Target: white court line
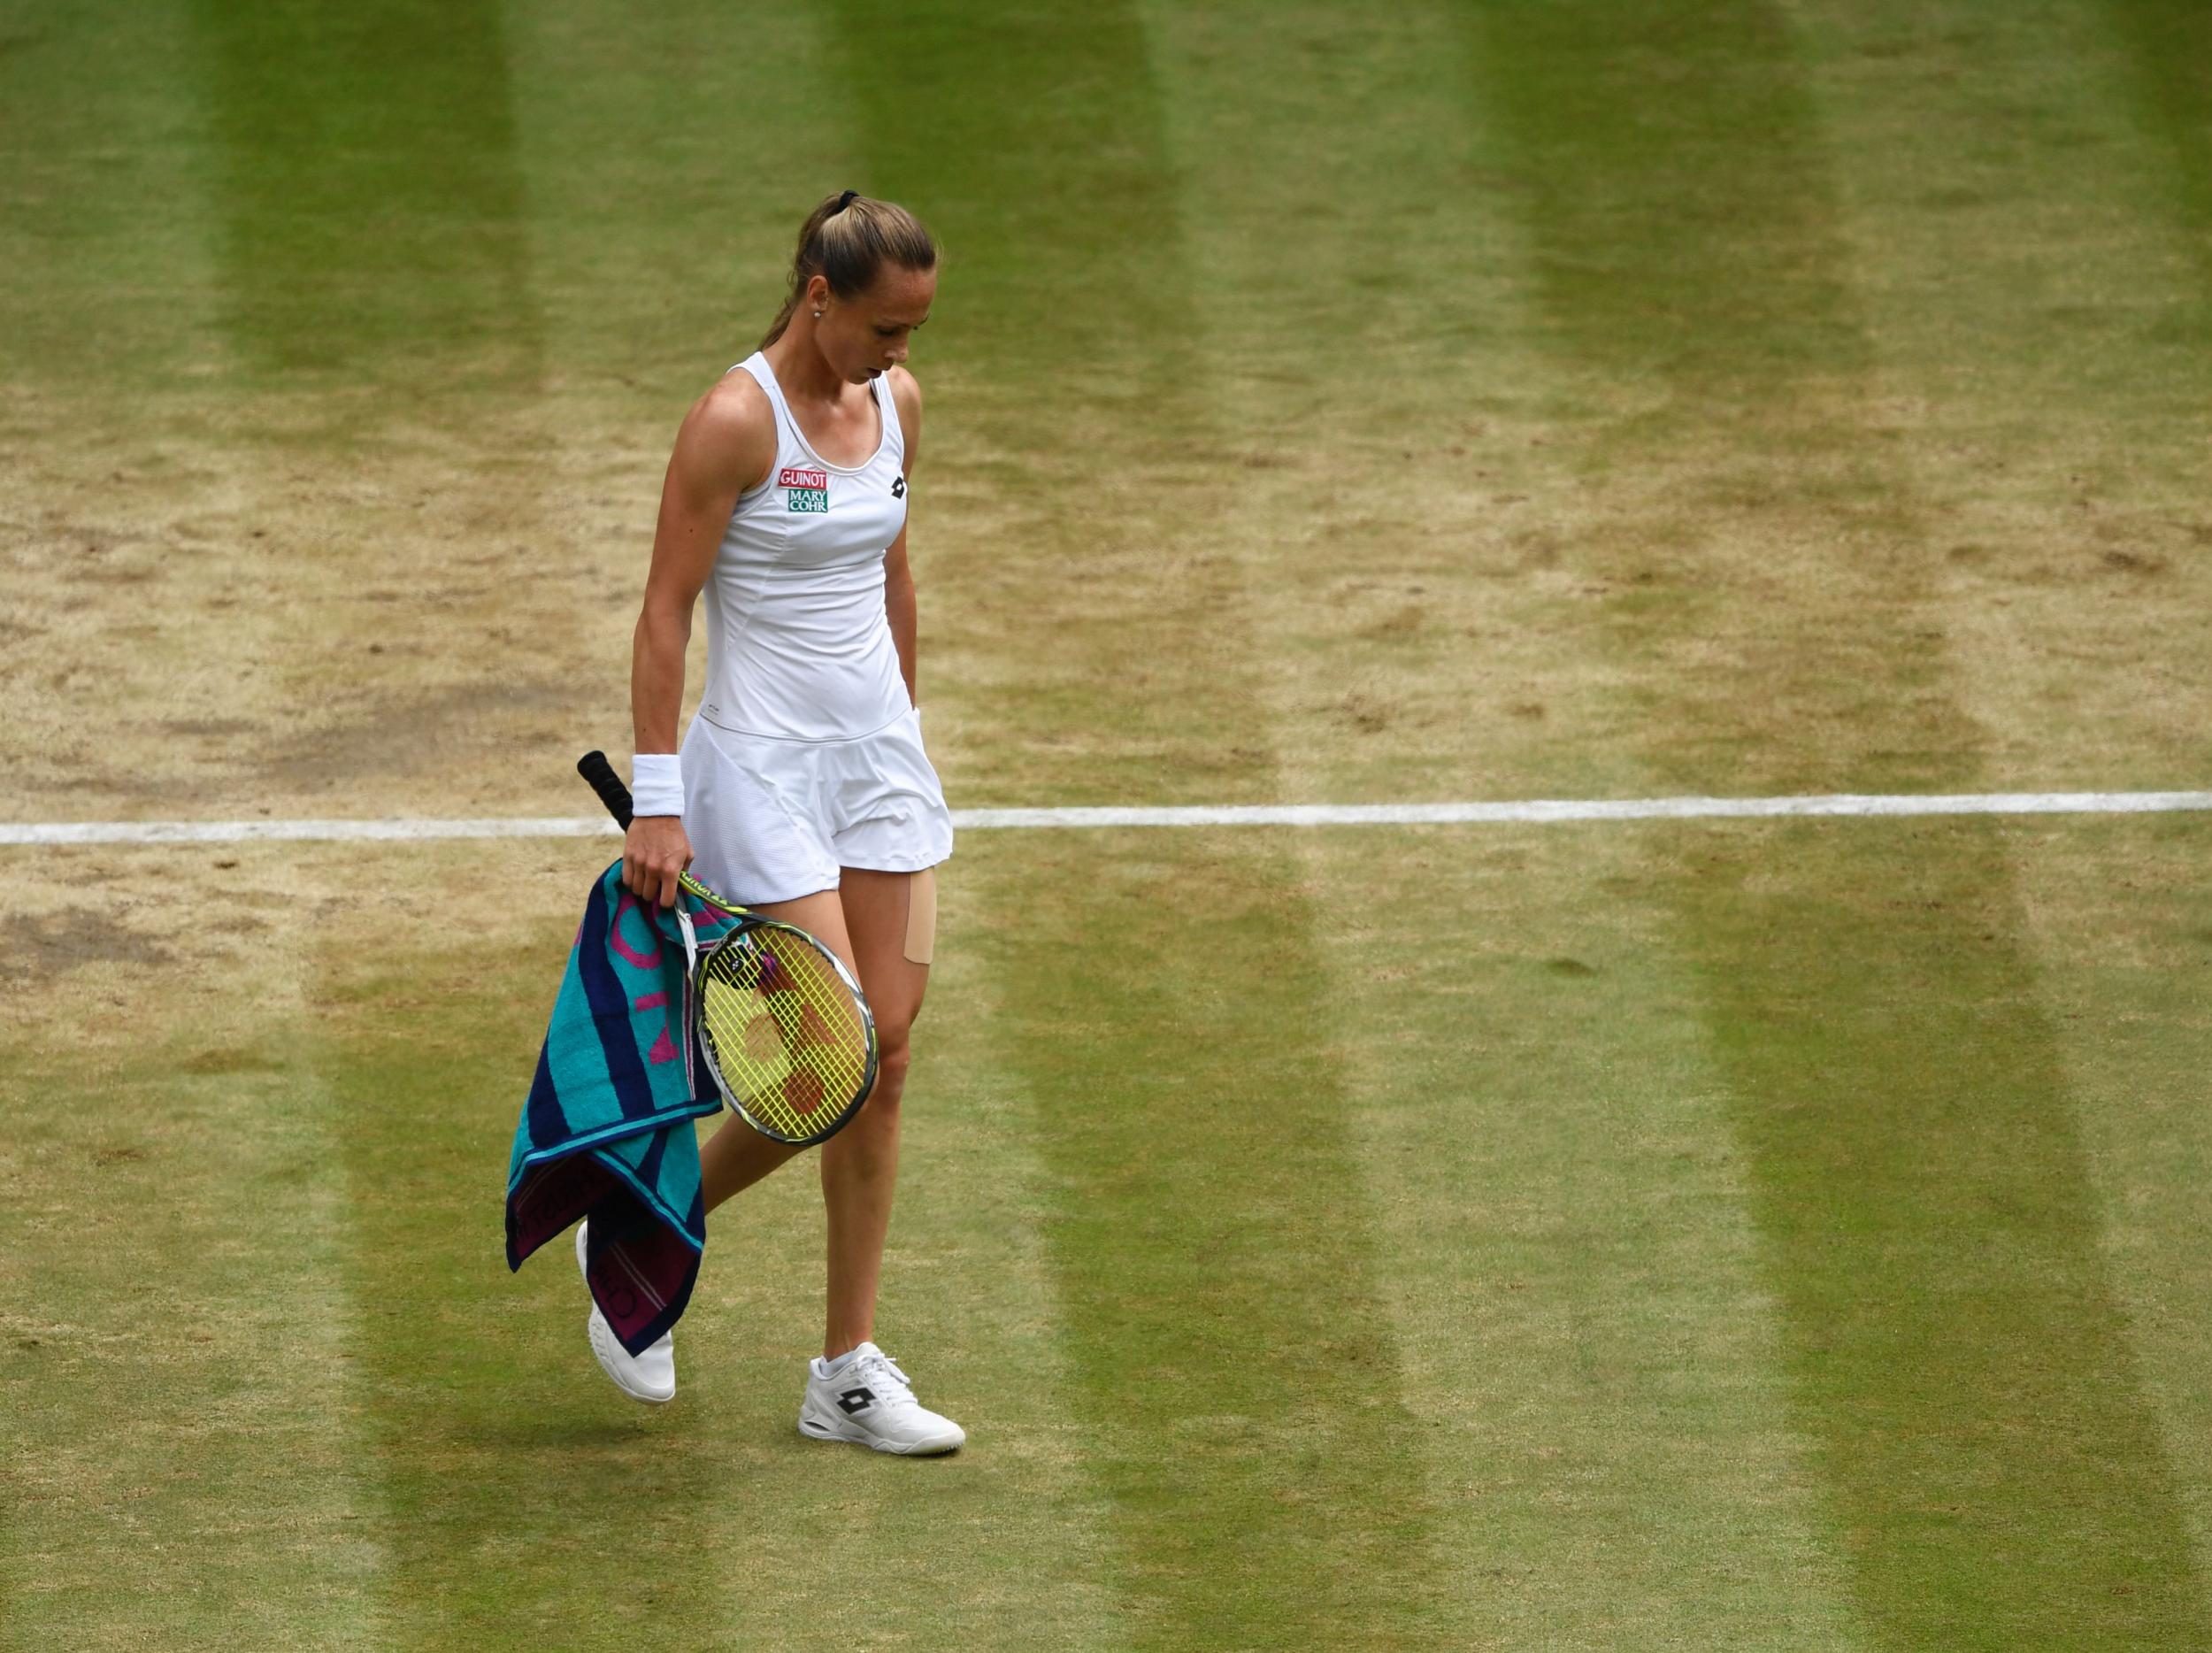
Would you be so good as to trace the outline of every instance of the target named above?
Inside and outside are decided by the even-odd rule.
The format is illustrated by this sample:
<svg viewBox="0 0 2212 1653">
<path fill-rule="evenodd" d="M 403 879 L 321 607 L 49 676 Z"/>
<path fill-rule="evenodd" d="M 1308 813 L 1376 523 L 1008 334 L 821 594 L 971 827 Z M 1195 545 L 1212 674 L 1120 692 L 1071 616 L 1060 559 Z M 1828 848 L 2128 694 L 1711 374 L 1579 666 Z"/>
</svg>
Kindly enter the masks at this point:
<svg viewBox="0 0 2212 1653">
<path fill-rule="evenodd" d="M 1684 797 L 1620 800 L 1562 800 L 1413 804 L 1120 808 L 1099 807 L 982 809 L 952 811 L 956 829 L 1258 825 L 1363 825 L 1542 823 L 1664 819 L 1916 816 L 2069 813 L 2141 813 L 2212 811 L 2212 791 L 1937 795 L 1836 795 L 1749 798 Z M 388 841 L 592 836 L 614 834 L 611 819 L 597 818 L 99 822 L 0 825 L 0 844 L 219 843 L 259 841 Z"/>
</svg>

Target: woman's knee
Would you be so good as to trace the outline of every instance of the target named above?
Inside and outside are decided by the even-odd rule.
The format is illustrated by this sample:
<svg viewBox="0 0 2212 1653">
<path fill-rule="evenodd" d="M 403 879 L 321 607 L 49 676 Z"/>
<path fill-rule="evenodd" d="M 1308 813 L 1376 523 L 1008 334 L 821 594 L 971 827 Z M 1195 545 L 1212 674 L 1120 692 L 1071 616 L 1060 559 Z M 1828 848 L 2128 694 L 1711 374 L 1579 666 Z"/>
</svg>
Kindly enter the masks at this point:
<svg viewBox="0 0 2212 1653">
<path fill-rule="evenodd" d="M 902 1092 L 910 1061 L 910 1047 L 903 1037 L 882 1040 L 879 1043 L 878 1069 L 868 1106 L 895 1106 Z"/>
</svg>

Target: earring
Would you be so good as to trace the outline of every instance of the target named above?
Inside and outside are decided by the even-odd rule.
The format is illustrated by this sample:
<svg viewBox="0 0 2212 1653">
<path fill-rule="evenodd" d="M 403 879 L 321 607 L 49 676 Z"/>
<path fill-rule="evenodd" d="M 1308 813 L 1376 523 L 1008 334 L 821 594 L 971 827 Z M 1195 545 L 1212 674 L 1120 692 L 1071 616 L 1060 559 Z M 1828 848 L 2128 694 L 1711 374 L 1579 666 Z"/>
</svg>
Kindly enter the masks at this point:
<svg viewBox="0 0 2212 1653">
<path fill-rule="evenodd" d="M 812 313 L 814 319 L 820 319 L 825 312 L 820 310 L 815 310 Z"/>
</svg>

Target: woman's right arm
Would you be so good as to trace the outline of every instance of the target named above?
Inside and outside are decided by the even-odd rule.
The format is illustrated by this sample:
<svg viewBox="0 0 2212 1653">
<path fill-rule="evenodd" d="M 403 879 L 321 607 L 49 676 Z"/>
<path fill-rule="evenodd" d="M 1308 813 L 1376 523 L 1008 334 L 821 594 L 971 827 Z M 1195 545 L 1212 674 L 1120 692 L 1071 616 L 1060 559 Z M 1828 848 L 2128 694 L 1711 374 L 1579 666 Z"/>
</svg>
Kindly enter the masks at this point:
<svg viewBox="0 0 2212 1653">
<path fill-rule="evenodd" d="M 775 457 L 774 418 L 764 394 L 749 374 L 733 373 L 695 404 L 680 427 L 664 480 L 642 608 L 634 633 L 632 683 L 634 752 L 675 753 L 692 614 L 740 493 L 763 481 Z M 679 873 L 688 865 L 693 854 L 680 816 L 654 816 L 634 819 L 624 845 L 625 883 L 640 899 L 673 905 Z"/>
</svg>

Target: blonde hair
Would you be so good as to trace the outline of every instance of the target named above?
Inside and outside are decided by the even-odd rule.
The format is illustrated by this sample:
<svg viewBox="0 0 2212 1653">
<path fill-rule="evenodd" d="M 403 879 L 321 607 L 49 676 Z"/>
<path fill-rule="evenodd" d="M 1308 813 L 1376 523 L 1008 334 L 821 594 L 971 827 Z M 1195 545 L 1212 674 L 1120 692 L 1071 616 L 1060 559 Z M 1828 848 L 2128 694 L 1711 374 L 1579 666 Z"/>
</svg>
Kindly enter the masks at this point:
<svg viewBox="0 0 2212 1653">
<path fill-rule="evenodd" d="M 759 347 L 764 350 L 783 334 L 803 296 L 812 275 L 823 274 L 835 296 L 849 301 L 870 289 L 886 262 L 918 272 L 935 268 L 939 248 L 926 227 L 896 204 L 867 198 L 849 190 L 825 197 L 804 222 L 791 272 L 787 299 Z"/>
</svg>

